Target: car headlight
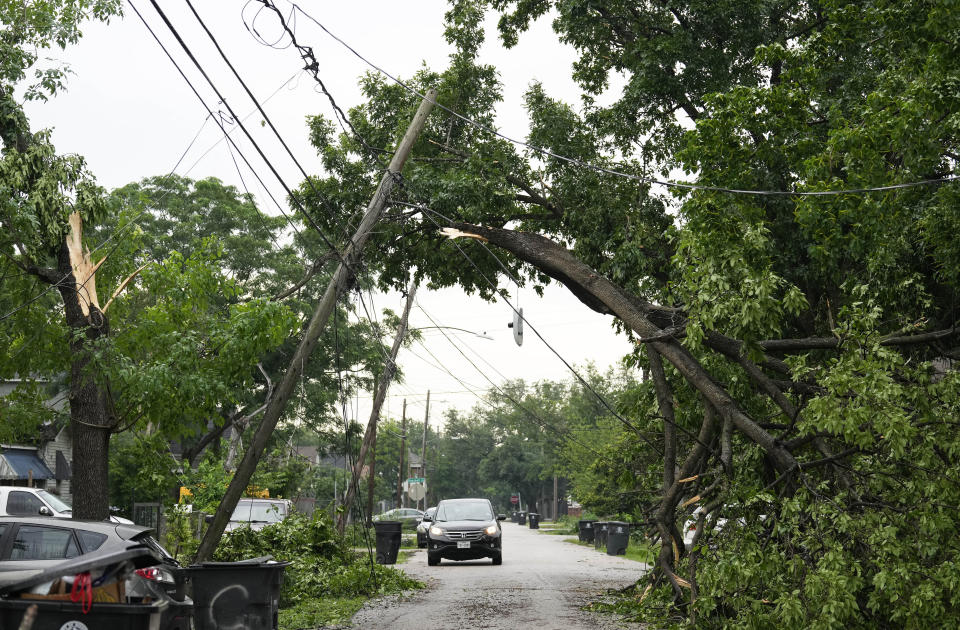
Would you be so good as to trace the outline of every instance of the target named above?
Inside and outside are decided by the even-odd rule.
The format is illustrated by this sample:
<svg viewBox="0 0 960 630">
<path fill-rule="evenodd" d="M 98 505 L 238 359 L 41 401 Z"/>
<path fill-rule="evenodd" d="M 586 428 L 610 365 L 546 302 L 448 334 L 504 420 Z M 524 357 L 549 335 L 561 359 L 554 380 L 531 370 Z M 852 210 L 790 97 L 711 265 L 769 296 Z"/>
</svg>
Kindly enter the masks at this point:
<svg viewBox="0 0 960 630">
<path fill-rule="evenodd" d="M 497 532 L 497 526 L 498 525 L 495 524 L 488 526 L 484 531 L 486 535 L 492 536 L 496 534 Z"/>
<path fill-rule="evenodd" d="M 444 531 L 443 529 L 437 526 L 431 526 L 429 532 L 431 535 L 436 536 L 443 536 L 445 532 Z"/>
</svg>

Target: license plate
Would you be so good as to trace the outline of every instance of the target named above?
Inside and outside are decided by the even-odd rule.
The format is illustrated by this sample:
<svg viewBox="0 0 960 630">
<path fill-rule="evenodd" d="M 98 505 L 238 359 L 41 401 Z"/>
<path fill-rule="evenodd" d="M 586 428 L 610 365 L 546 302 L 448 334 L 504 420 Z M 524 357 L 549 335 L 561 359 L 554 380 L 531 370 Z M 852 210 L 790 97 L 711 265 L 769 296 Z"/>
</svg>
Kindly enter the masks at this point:
<svg viewBox="0 0 960 630">
<path fill-rule="evenodd" d="M 468 549 L 472 546 L 471 545 L 470 541 L 461 541 L 457 542 L 457 548 L 460 549 Z"/>
</svg>

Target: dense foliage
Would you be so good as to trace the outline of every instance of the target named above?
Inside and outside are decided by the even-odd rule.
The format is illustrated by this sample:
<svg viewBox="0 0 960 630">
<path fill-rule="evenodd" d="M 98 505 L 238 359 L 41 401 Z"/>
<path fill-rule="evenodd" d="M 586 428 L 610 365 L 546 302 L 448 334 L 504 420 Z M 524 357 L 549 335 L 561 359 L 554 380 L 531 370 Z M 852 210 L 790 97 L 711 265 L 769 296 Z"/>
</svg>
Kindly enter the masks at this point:
<svg viewBox="0 0 960 630">
<path fill-rule="evenodd" d="M 578 52 L 572 76 L 583 89 L 580 104 L 563 103 L 537 84 L 526 95 L 531 125 L 527 147 L 516 146 L 445 112 L 432 118 L 405 177 L 393 219 L 368 256 L 384 285 L 401 286 L 414 266 L 436 285 L 455 285 L 490 296 L 484 277 L 564 282 L 589 308 L 614 315 L 637 344 L 631 358 L 651 379 L 635 391 L 629 419 L 636 430 L 613 439 L 609 451 L 631 465 L 634 490 L 663 546 L 655 570 L 641 585 L 633 606 L 651 619 L 694 622 L 700 627 L 932 627 L 958 624 L 958 550 L 948 542 L 960 521 L 960 486 L 951 474 L 960 456 L 954 419 L 960 404 L 957 352 L 957 210 L 959 13 L 945 2 L 758 2 L 636 2 L 466 0 L 450 2 L 447 36 L 455 51 L 447 70 L 424 70 L 408 80 L 416 88 L 438 87 L 442 103 L 488 126 L 500 96 L 495 69 L 477 63 L 486 14 L 495 12 L 504 45 L 516 44 L 534 20 L 549 15 L 558 38 Z M 418 97 L 376 76 L 362 80 L 369 101 L 350 113 L 359 135 L 334 136 L 330 123 L 315 118 L 312 137 L 333 176 L 321 182 L 344 210 L 335 223 L 355 216 L 345 191 L 369 190 L 378 171 L 377 156 L 366 146 L 390 146 Z M 705 532 L 689 554 L 683 547 L 680 526 L 696 506 Z M 449 224 L 490 240 L 444 241 L 436 229 Z M 598 460 L 592 471 L 605 480 L 627 481 L 621 467 Z M 650 184 L 682 171 L 697 190 Z M 740 525 L 719 530 L 709 526 L 720 517 Z M 488 250 L 506 250 L 502 269 Z"/>
<path fill-rule="evenodd" d="M 281 594 L 281 607 L 295 609 L 280 612 L 291 620 L 296 619 L 297 624 L 283 623 L 287 627 L 315 627 L 345 620 L 338 617 L 343 613 L 337 606 L 317 606 L 316 602 L 327 600 L 349 600 L 353 602 L 357 598 L 398 592 L 423 587 L 421 583 L 406 576 L 395 568 L 376 564 L 370 555 L 359 554 L 343 547 L 329 518 L 318 511 L 313 518 L 295 513 L 283 521 L 258 530 L 243 528 L 227 533 L 215 551 L 214 559 L 218 561 L 233 561 L 272 555 L 276 561 L 291 563 L 286 568 Z M 347 606 L 351 615 L 354 607 Z"/>
</svg>

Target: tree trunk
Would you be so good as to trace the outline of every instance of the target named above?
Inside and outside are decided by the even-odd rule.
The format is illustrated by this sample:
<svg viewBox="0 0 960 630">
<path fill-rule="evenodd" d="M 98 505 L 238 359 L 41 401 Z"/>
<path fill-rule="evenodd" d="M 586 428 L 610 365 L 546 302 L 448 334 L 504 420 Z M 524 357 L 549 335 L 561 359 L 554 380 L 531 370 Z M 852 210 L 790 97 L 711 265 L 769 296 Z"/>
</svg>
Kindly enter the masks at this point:
<svg viewBox="0 0 960 630">
<path fill-rule="evenodd" d="M 107 316 L 96 305 L 96 300 L 87 300 L 89 317 L 84 312 L 80 296 L 89 289 L 85 285 L 80 286 L 73 272 L 68 245 L 65 240 L 60 249 L 58 260 L 58 272 L 64 279 L 57 285 L 64 305 L 65 320 L 72 333 L 70 344 L 71 362 L 69 399 L 73 458 L 71 486 L 73 497 L 73 519 L 104 520 L 109 517 L 108 467 L 110 434 L 114 424 L 107 388 L 101 375 L 95 374 L 90 366 L 94 343 L 110 334 Z"/>
</svg>

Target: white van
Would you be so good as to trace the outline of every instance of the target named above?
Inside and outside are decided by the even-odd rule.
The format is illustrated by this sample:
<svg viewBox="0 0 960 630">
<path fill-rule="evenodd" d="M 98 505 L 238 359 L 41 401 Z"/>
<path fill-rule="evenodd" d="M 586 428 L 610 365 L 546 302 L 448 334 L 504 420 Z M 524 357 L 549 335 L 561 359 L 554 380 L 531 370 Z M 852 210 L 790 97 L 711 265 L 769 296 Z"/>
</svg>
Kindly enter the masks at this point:
<svg viewBox="0 0 960 630">
<path fill-rule="evenodd" d="M 34 488 L 17 486 L 0 486 L 0 516 L 45 516 L 68 519 L 72 518 L 72 507 L 60 498 L 46 490 Z M 108 520 L 115 523 L 134 524 L 130 520 L 115 516 L 110 516 Z"/>
</svg>

